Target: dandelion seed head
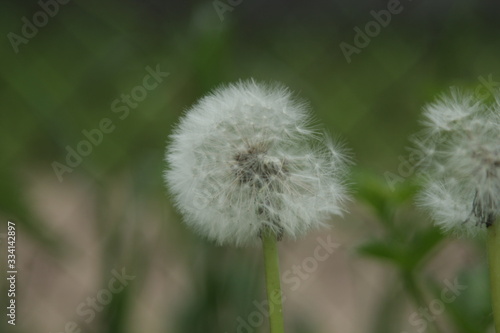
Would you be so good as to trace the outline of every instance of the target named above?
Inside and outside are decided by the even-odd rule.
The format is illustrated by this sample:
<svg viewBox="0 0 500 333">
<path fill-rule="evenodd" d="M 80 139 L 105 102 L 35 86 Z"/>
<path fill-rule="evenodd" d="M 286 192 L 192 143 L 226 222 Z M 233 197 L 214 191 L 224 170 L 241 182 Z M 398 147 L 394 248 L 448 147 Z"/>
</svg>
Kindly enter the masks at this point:
<svg viewBox="0 0 500 333">
<path fill-rule="evenodd" d="M 424 123 L 429 130 L 438 132 L 441 131 L 451 131 L 467 125 L 470 120 L 469 118 L 477 113 L 481 108 L 481 101 L 477 100 L 472 93 L 464 93 L 455 88 L 452 88 L 449 94 L 440 96 L 436 102 L 428 104 L 424 109 Z"/>
<path fill-rule="evenodd" d="M 439 101 L 428 106 L 424 110 L 425 124 L 428 128 L 429 137 L 425 144 L 427 151 L 432 151 L 430 162 L 425 169 L 427 176 L 426 184 L 419 200 L 420 204 L 429 209 L 435 222 L 445 230 L 464 235 L 474 235 L 486 229 L 500 214 L 500 108 L 498 104 L 489 104 L 467 93 L 461 93 L 453 88 L 450 96 L 441 96 Z"/>
<path fill-rule="evenodd" d="M 348 160 L 340 147 L 335 145 L 326 135 L 320 133 L 311 126 L 311 117 L 305 103 L 297 102 L 289 90 L 279 85 L 264 85 L 251 80 L 221 87 L 199 101 L 186 112 L 174 130 L 165 156 L 168 166 L 164 176 L 177 207 L 183 215 L 186 223 L 202 235 L 221 244 L 244 245 L 257 241 L 260 233 L 265 226 L 277 234 L 295 238 L 312 229 L 320 227 L 333 215 L 342 215 L 344 202 L 348 198 L 344 179 Z"/>
</svg>

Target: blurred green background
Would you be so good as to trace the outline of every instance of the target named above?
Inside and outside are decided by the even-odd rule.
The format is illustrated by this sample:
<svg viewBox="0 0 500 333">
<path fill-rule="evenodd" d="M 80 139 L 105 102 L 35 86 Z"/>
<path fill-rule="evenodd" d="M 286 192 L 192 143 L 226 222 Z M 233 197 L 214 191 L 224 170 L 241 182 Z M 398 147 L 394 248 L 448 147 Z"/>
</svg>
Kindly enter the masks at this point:
<svg viewBox="0 0 500 333">
<path fill-rule="evenodd" d="M 311 257 L 320 237 L 331 236 L 340 247 L 301 281 L 299 290 L 286 289 L 285 316 L 288 332 L 486 332 L 491 325 L 483 244 L 445 237 L 435 230 L 424 214 L 413 208 L 414 172 L 401 171 L 410 151 L 408 137 L 419 130 L 420 108 L 453 85 L 473 90 L 478 94 L 488 94 L 500 86 L 499 4 L 492 1 L 402 1 L 388 22 L 347 60 L 340 47 L 342 42 L 355 46 L 356 27 L 362 29 L 394 1 L 332 1 L 326 2 L 272 1 L 69 1 L 65 4 L 45 1 L 3 2 L 0 14 L 0 30 L 4 35 L 0 57 L 1 143 L 0 200 L 1 269 L 5 272 L 7 220 L 17 222 L 17 326 L 10 326 L 2 313 L 0 332 L 220 332 L 268 332 L 265 319 L 260 323 L 255 304 L 265 299 L 260 249 L 218 248 L 188 231 L 172 207 L 162 181 L 164 148 L 173 125 L 187 107 L 219 84 L 250 78 L 262 81 L 280 81 L 309 102 L 319 123 L 351 149 L 356 164 L 351 179 L 355 199 L 350 206 L 351 214 L 335 222 L 332 229 L 281 244 L 283 272 Z M 434 305 L 445 285 L 458 277 L 467 287 L 459 297 L 424 323 L 409 319 L 418 308 Z M 79 147 L 89 152 L 58 178 L 53 163 L 67 164 L 67 151 Z M 104 118 L 114 126 L 89 148 L 81 145 L 86 133 L 100 127 Z M 108 300 L 109 282 L 122 269 L 133 278 Z M 153 89 L 142 89 L 146 75 L 157 68 L 164 74 Z M 1 279 L 2 309 L 7 305 L 7 283 Z M 395 187 L 387 183 L 388 172 L 402 177 Z M 127 106 L 121 96 L 132 93 L 140 97 Z M 96 297 L 101 300 L 91 312 L 90 302 Z M 36 21 L 40 27 L 23 27 Z M 44 6 L 52 15 L 42 14 Z"/>
</svg>

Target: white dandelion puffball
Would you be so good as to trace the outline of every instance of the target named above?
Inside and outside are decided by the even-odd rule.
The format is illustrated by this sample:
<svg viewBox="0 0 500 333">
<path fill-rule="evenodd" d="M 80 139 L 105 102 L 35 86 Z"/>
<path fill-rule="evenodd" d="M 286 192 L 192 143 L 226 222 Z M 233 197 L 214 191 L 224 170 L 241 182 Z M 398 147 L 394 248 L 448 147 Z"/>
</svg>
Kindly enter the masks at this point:
<svg viewBox="0 0 500 333">
<path fill-rule="evenodd" d="M 430 211 L 435 223 L 445 230 L 464 235 L 475 235 L 493 224 L 500 215 L 500 106 L 497 101 L 491 104 L 472 95 L 452 89 L 450 96 L 443 96 L 436 102 L 425 107 L 424 114 L 429 137 L 419 145 L 429 154 L 430 161 L 426 170 L 426 185 L 419 199 L 420 203 Z"/>
<path fill-rule="evenodd" d="M 344 181 L 346 166 L 346 156 L 324 135 L 320 135 L 310 127 L 311 118 L 305 104 L 294 101 L 289 90 L 279 85 L 268 85 L 257 83 L 252 80 L 221 87 L 201 99 L 185 113 L 174 130 L 165 156 L 168 166 L 164 176 L 177 207 L 184 217 L 185 222 L 199 233 L 219 244 L 244 245 L 256 242 L 264 227 L 275 233 L 279 239 L 283 235 L 293 238 L 303 234 L 310 229 L 322 226 L 331 215 L 341 215 L 343 211 L 342 204 L 347 199 Z"/>
</svg>

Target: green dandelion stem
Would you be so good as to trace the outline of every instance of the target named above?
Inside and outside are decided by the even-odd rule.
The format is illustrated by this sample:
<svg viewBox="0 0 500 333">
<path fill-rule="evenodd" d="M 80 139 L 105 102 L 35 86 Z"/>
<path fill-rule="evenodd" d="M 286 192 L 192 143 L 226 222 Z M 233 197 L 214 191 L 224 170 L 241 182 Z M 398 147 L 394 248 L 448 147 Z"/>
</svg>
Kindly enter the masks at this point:
<svg viewBox="0 0 500 333">
<path fill-rule="evenodd" d="M 280 283 L 280 279 L 279 264 L 277 244 L 276 234 L 267 229 L 262 232 L 261 236 L 264 256 L 267 295 L 269 306 L 270 333 L 284 333 L 284 326 L 282 306 L 282 295 Z"/>
<path fill-rule="evenodd" d="M 500 332 L 500 218 L 488 228 L 488 239 L 487 243 L 488 251 L 489 268 L 490 276 L 491 295 L 491 299 L 493 310 L 493 317 L 494 319 L 496 332 Z"/>
</svg>

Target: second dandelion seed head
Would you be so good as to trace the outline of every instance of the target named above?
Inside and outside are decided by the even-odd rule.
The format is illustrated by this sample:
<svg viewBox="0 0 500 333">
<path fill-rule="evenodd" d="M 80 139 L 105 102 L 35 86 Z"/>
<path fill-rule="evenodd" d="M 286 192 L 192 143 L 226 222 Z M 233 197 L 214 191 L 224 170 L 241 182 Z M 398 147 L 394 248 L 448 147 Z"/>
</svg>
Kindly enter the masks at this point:
<svg viewBox="0 0 500 333">
<path fill-rule="evenodd" d="M 452 89 L 451 94 L 442 96 L 438 101 L 427 106 L 424 113 L 429 137 L 425 142 L 426 151 L 431 151 L 430 162 L 425 171 L 427 178 L 426 186 L 420 196 L 420 204 L 428 208 L 437 224 L 445 230 L 449 230 L 459 234 L 475 235 L 493 224 L 500 215 L 500 107 L 497 102 L 490 104 L 477 98 L 471 94 Z"/>
</svg>

